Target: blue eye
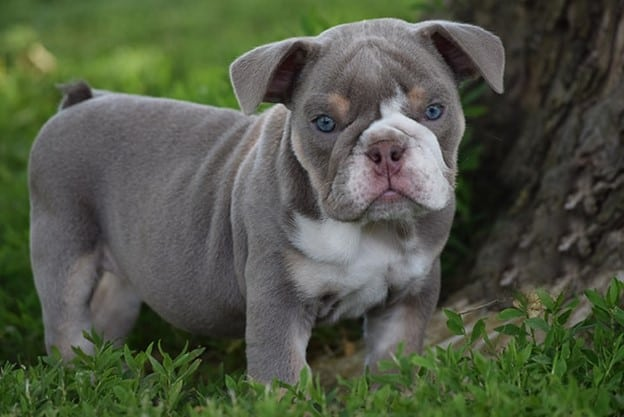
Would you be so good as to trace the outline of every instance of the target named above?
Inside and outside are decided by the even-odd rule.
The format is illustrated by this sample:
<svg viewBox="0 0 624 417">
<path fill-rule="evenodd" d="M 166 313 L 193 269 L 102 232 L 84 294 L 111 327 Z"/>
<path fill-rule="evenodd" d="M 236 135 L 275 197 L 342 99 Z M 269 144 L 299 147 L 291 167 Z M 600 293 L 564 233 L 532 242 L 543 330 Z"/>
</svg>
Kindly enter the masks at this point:
<svg viewBox="0 0 624 417">
<path fill-rule="evenodd" d="M 437 104 L 432 104 L 428 106 L 425 110 L 425 116 L 427 120 L 433 121 L 439 119 L 442 115 L 444 111 L 444 107 L 442 104 L 436 103 Z"/>
<path fill-rule="evenodd" d="M 335 128 L 336 126 L 336 122 L 330 117 L 326 115 L 321 115 L 314 120 L 314 122 L 318 130 L 324 133 L 328 133 L 332 132 Z"/>
</svg>

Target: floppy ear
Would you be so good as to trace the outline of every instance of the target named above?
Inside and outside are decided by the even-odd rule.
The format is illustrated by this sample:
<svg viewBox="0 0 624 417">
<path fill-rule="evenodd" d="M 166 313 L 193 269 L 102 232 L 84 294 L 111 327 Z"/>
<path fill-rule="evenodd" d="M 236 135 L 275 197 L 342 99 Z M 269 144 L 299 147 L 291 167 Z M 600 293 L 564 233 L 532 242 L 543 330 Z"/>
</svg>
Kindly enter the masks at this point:
<svg viewBox="0 0 624 417">
<path fill-rule="evenodd" d="M 289 103 L 298 75 L 319 45 L 310 38 L 293 38 L 282 41 L 258 47 L 246 53 L 234 61 L 230 67 L 230 76 L 234 91 L 240 106 L 244 113 L 249 114 L 253 113 L 261 102 Z"/>
<path fill-rule="evenodd" d="M 431 39 L 435 47 L 460 80 L 480 74 L 488 84 L 495 92 L 500 93 L 504 92 L 503 77 L 505 61 L 504 50 L 502 43 L 499 37 L 477 26 L 447 21 L 430 21 L 419 24 L 418 30 L 425 36 Z"/>
</svg>

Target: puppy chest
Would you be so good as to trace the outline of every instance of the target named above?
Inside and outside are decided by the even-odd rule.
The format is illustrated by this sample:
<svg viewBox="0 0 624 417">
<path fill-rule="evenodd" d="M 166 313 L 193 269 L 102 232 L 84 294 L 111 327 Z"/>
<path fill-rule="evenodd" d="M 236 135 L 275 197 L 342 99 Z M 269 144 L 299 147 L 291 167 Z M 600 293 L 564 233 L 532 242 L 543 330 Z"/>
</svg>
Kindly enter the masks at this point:
<svg viewBox="0 0 624 417">
<path fill-rule="evenodd" d="M 291 277 L 298 291 L 305 298 L 314 302 L 318 307 L 318 319 L 326 321 L 334 321 L 341 318 L 351 318 L 360 316 L 373 307 L 385 301 L 388 297 L 399 294 L 408 288 L 418 291 L 418 286 L 423 282 L 432 265 L 432 258 L 420 246 L 416 237 L 407 240 L 399 238 L 392 229 L 387 227 L 367 228 L 355 224 L 339 222 L 331 220 L 312 220 L 299 216 L 296 220 L 296 232 L 291 241 L 301 254 L 290 259 L 290 267 Z"/>
</svg>

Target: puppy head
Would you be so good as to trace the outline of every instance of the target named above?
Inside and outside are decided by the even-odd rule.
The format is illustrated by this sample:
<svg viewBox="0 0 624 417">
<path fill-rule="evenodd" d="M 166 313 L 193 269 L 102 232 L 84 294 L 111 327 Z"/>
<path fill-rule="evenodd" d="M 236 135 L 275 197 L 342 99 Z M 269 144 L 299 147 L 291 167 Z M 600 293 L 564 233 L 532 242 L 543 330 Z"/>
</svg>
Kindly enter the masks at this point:
<svg viewBox="0 0 624 417">
<path fill-rule="evenodd" d="M 442 21 L 431 21 L 413 24 L 393 19 L 380 19 L 338 26 L 312 38 L 295 38 L 257 48 L 240 57 L 231 65 L 231 79 L 241 107 L 247 114 L 253 112 L 261 101 L 284 103 L 291 111 L 291 134 L 292 148 L 299 162 L 306 171 L 318 196 L 318 203 L 325 216 L 344 221 L 397 220 L 447 207 L 453 199 L 458 145 L 464 130 L 464 120 L 456 84 L 467 77 L 481 75 L 496 92 L 502 92 L 504 57 L 502 44 L 496 36 L 476 26 Z"/>
</svg>

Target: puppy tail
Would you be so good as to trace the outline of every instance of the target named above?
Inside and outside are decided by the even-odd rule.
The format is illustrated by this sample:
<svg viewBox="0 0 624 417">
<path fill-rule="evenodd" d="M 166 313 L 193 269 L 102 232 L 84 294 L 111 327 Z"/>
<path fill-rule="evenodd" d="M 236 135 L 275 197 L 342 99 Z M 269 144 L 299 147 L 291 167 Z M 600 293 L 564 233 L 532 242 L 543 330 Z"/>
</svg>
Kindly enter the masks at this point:
<svg viewBox="0 0 624 417">
<path fill-rule="evenodd" d="M 86 82 L 82 81 L 78 81 L 78 82 L 60 85 L 58 87 L 60 91 L 64 94 L 64 96 L 59 106 L 59 111 L 60 111 L 78 103 L 85 101 L 94 97 L 93 92 L 91 88 Z"/>
</svg>

